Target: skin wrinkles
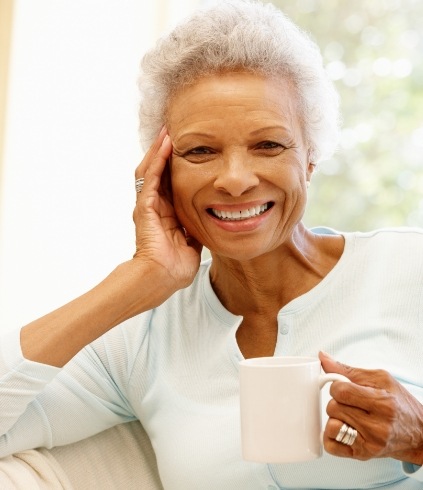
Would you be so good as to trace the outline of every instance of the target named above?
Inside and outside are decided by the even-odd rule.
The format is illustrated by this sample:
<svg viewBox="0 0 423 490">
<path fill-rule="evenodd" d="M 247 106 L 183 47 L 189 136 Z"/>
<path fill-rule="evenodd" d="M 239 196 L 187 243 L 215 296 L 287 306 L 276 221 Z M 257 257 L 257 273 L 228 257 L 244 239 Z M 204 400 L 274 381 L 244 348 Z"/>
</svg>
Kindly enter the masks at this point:
<svg viewBox="0 0 423 490">
<path fill-rule="evenodd" d="M 196 146 L 195 142 L 198 137 L 198 145 L 205 140 L 215 144 L 219 142 L 217 139 L 212 133 L 188 131 L 177 136 L 173 142 L 173 154 L 183 157 L 185 152 L 192 147 Z M 250 132 L 248 135 L 252 137 L 252 142 L 257 140 L 255 139 L 261 135 L 266 139 L 273 135 L 271 139 L 281 143 L 286 148 L 291 148 L 296 147 L 296 142 L 290 133 L 290 128 L 282 125 L 273 125 L 269 126 L 266 126 Z"/>
<path fill-rule="evenodd" d="M 205 104 L 204 100 L 212 97 L 216 99 L 216 85 L 212 82 L 212 88 L 204 91 L 199 90 L 199 101 L 192 96 L 188 98 L 181 96 L 183 103 L 188 99 L 190 103 L 185 110 L 186 114 L 180 114 L 180 106 L 174 103 L 171 107 L 176 106 L 169 120 L 169 130 L 175 150 L 172 160 L 173 174 L 177 163 L 181 164 L 177 157 L 181 156 L 193 146 L 211 146 L 215 154 L 201 159 L 197 157 L 190 157 L 190 161 L 217 160 L 219 156 L 225 161 L 232 160 L 233 166 L 233 173 L 241 173 L 241 167 L 246 168 L 246 156 L 254 151 L 251 146 L 261 140 L 252 139 L 250 133 L 252 128 L 257 132 L 264 126 L 271 126 L 280 125 L 281 114 L 272 109 L 281 96 L 275 94 L 273 100 L 263 102 L 262 97 L 257 97 L 255 91 L 250 92 L 247 96 L 240 97 L 239 103 L 232 103 L 233 98 L 237 96 L 231 85 L 224 93 L 225 103 L 221 104 L 219 100 L 212 100 L 212 104 Z M 200 169 L 185 168 L 185 173 L 191 177 L 195 174 L 211 181 L 221 174 L 222 169 L 209 165 Z M 275 140 L 279 143 L 289 146 L 288 150 L 293 151 L 292 141 L 300 138 L 290 135 L 277 135 L 274 130 L 265 135 L 263 130 L 263 138 Z M 276 161 L 260 154 L 256 159 L 269 160 L 262 167 L 273 165 L 274 170 L 281 168 L 288 157 L 284 156 Z M 298 172 L 303 172 L 302 154 L 295 157 L 289 157 L 289 165 L 297 164 Z M 186 133 L 191 132 L 200 133 L 199 128 L 204 128 L 206 133 L 213 134 L 213 138 L 209 138 L 197 136 L 193 138 Z M 263 191 L 266 183 L 274 180 L 273 172 L 265 171 L 260 173 L 263 178 Z M 219 196 L 218 201 L 234 203 L 241 196 L 232 196 L 226 194 Z M 190 228 L 191 220 L 183 220 L 181 209 L 176 211 L 184 226 Z M 213 251 L 213 245 L 200 237 L 196 237 Z M 190 233 L 194 236 L 197 231 L 197 227 L 191 225 Z M 292 126 L 289 121 L 282 126 L 288 127 Z M 206 228 L 202 230 L 206 235 L 210 229 Z M 245 202 L 247 198 L 243 196 L 240 202 Z M 287 119 L 285 110 L 282 121 Z M 222 129 L 222 118 L 226 119 Z M 214 195 L 210 202 L 216 201 Z M 241 109 L 241 101 L 245 105 Z M 299 134 L 299 128 L 294 126 Z M 274 150 L 269 155 L 274 156 Z M 176 185 L 172 180 L 174 190 Z M 201 209 L 199 216 L 201 220 Z"/>
<path fill-rule="evenodd" d="M 343 249 L 343 237 L 336 237 L 337 245 L 328 253 L 330 239 L 322 243 L 300 223 L 307 202 L 306 181 L 310 180 L 314 165 L 308 161 L 308 148 L 304 141 L 302 126 L 296 112 L 295 93 L 290 83 L 247 73 L 233 73 L 224 75 L 206 77 L 176 94 L 170 103 L 167 118 L 168 131 L 172 141 L 171 176 L 175 211 L 181 223 L 191 236 L 210 249 L 213 259 L 211 278 L 214 289 L 222 302 L 230 311 L 247 317 L 249 312 L 265 311 L 264 321 L 274 329 L 277 311 L 286 303 L 316 285 L 336 263 Z M 246 206 L 253 201 L 272 202 L 274 207 L 262 215 L 263 220 L 255 229 L 233 233 L 219 227 L 207 211 L 210 206 Z M 206 147 L 207 151 L 195 156 L 188 151 L 200 147 Z M 261 145 L 266 141 L 276 142 L 279 146 L 270 149 Z"/>
</svg>

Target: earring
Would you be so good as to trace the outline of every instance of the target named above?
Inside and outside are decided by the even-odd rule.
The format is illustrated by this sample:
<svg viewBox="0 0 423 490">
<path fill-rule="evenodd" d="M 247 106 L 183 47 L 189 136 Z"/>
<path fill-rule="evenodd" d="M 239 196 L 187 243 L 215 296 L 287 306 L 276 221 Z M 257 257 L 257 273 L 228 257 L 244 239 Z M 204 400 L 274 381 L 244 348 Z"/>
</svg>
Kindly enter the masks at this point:
<svg viewBox="0 0 423 490">
<path fill-rule="evenodd" d="M 308 189 L 310 186 L 310 181 L 306 181 L 306 188 Z"/>
</svg>

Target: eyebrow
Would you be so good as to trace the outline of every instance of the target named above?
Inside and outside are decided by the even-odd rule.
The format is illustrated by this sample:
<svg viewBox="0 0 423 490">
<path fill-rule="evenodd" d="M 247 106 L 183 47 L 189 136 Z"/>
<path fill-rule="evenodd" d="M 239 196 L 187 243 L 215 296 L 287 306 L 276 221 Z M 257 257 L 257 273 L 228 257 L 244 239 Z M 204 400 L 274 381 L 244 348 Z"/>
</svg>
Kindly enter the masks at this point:
<svg viewBox="0 0 423 490">
<path fill-rule="evenodd" d="M 260 128 L 259 128 L 256 130 L 252 131 L 248 134 L 253 135 L 254 135 L 270 130 L 274 130 L 274 129 L 278 130 L 282 130 L 285 131 L 290 129 L 285 126 L 279 125 L 271 125 L 273 126 L 268 126 Z"/>
<path fill-rule="evenodd" d="M 181 139 L 187 136 L 191 137 L 193 136 L 206 137 L 210 138 L 214 138 L 214 137 L 211 133 L 201 132 L 191 132 L 189 131 L 185 133 L 182 133 L 182 135 L 180 135 L 178 139 Z"/>
<path fill-rule="evenodd" d="M 290 131 L 286 126 L 280 125 L 272 125 L 270 126 L 262 127 L 248 133 L 248 135 L 254 136 L 263 132 L 271 130 L 275 130 Z M 215 137 L 212 133 L 202 132 L 190 132 L 188 131 L 187 133 L 183 133 L 178 139 L 182 139 L 186 137 L 190 137 L 194 136 L 201 137 L 206 137 L 210 139 L 215 139 Z"/>
</svg>

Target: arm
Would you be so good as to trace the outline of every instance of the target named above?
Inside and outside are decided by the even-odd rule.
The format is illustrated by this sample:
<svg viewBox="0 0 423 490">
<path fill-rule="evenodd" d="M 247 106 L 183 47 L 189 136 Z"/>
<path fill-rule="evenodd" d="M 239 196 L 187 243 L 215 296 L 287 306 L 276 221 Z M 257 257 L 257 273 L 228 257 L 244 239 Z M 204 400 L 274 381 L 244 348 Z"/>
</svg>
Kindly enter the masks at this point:
<svg viewBox="0 0 423 490">
<path fill-rule="evenodd" d="M 163 188 L 162 174 L 173 145 L 163 129 L 159 136 L 137 169 L 135 177 L 145 176 L 145 184 L 141 193 L 137 193 L 137 201 L 134 213 L 134 220 L 136 227 L 136 251 L 132 259 L 120 265 L 105 279 L 90 291 L 66 305 L 24 327 L 21 332 L 21 342 L 23 355 L 26 359 L 59 367 L 63 366 L 80 350 L 118 324 L 125 320 L 159 305 L 175 292 L 191 283 L 199 267 L 201 247 L 194 241 L 187 239 L 178 221 L 168 195 L 169 191 Z"/>
<path fill-rule="evenodd" d="M 158 306 L 174 292 L 166 273 L 161 269 L 141 260 L 134 259 L 120 265 L 105 279 L 90 291 L 69 303 L 24 327 L 21 331 L 21 344 L 24 357 L 29 360 L 58 367 L 62 367 L 84 347 L 102 335 L 115 326 L 140 313 Z"/>
<path fill-rule="evenodd" d="M 98 431 L 124 420 L 128 420 L 129 413 L 116 397 L 116 390 L 113 380 L 108 383 L 106 374 L 98 376 L 101 371 L 97 364 L 84 363 L 84 369 L 78 371 L 69 378 L 68 374 L 77 361 L 70 362 L 83 348 L 122 322 L 161 304 L 177 290 L 187 286 L 192 282 L 199 267 L 201 246 L 186 236 L 178 221 L 162 180 L 162 174 L 173 146 L 163 130 L 135 172 L 137 178 L 145 175 L 145 184 L 142 193 L 138 193 L 134 214 L 136 229 L 136 250 L 132 259 L 120 265 L 105 279 L 90 291 L 66 305 L 24 327 L 21 332 L 20 346 L 15 339 L 14 355 L 8 354 L 8 345 L 3 345 L 6 359 L 0 383 L 0 432 L 4 455 L 20 449 L 55 444 L 60 440 L 68 422 L 75 425 L 75 420 L 81 421 L 82 431 L 74 430 L 77 439 L 90 435 L 89 423 Z M 54 417 L 64 419 L 62 424 L 50 424 Z M 97 372 L 98 385 L 94 387 L 90 380 Z M 87 348 L 79 357 L 86 356 Z M 71 442 L 64 434 L 65 442 Z M 93 389 L 101 392 L 92 394 Z"/>
<path fill-rule="evenodd" d="M 43 446 L 48 448 L 80 440 L 117 424 L 134 418 L 131 408 L 126 399 L 126 381 L 120 377 L 113 379 L 110 374 L 114 359 L 108 359 L 101 348 L 103 337 L 99 346 L 94 343 L 76 355 L 63 370 L 54 367 L 25 360 L 21 356 L 17 338 L 9 337 L 9 342 L 2 343 L 2 355 L 0 364 L 7 359 L 10 369 L 5 371 L 0 377 L 1 394 L 0 441 L 0 456 L 5 456 L 21 450 Z M 133 320 L 142 335 L 146 331 L 149 320 L 144 315 Z M 123 352 L 120 331 L 113 331 L 113 337 L 110 342 L 119 352 Z M 124 378 L 126 365 L 123 358 L 122 376 Z M 3 354 L 7 348 L 7 355 Z"/>
</svg>

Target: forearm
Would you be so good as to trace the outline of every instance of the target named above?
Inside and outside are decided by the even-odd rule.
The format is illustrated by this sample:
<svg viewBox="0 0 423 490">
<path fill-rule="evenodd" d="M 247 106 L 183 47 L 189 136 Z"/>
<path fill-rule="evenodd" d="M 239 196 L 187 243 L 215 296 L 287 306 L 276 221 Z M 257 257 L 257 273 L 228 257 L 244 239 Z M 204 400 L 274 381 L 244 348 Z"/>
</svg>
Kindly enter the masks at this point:
<svg viewBox="0 0 423 490">
<path fill-rule="evenodd" d="M 159 305 L 174 292 L 169 282 L 160 278 L 160 269 L 149 264 L 139 264 L 133 261 L 129 261 L 120 265 L 106 278 L 98 285 L 88 292 L 67 304 L 24 327 L 21 332 L 21 341 L 22 353 L 26 359 L 54 366 L 61 367 L 77 354 L 81 349 L 112 328 L 125 320 Z"/>
</svg>

